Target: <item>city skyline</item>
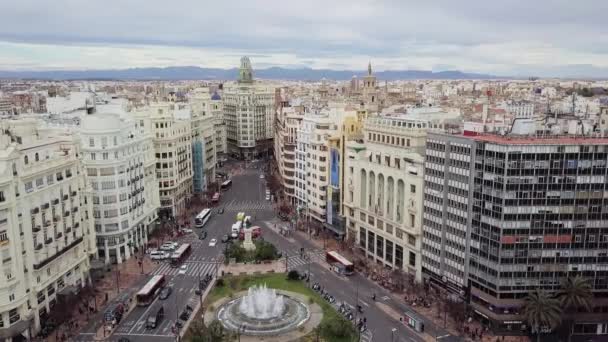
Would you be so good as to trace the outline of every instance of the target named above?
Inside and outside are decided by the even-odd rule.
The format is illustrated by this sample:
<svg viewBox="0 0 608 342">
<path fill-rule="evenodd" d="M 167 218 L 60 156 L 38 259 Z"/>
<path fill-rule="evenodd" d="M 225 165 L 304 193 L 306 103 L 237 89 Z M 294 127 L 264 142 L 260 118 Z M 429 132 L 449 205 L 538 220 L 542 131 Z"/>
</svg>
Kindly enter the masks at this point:
<svg viewBox="0 0 608 342">
<path fill-rule="evenodd" d="M 601 23 L 607 4 L 596 1 L 585 7 L 563 1 L 556 2 L 549 8 L 543 4 L 510 1 L 501 7 L 476 1 L 455 4 L 448 2 L 425 4 L 406 2 L 340 2 L 323 3 L 316 1 L 279 6 L 271 2 L 230 4 L 186 2 L 167 7 L 161 3 L 135 2 L 114 6 L 105 2 L 90 2 L 79 4 L 63 1 L 48 4 L 27 1 L 0 5 L 0 50 L 0 70 L 50 70 L 121 69 L 137 67 L 196 66 L 211 68 L 230 68 L 236 65 L 239 57 L 245 53 L 255 60 L 256 68 L 280 67 L 343 70 L 358 70 L 371 59 L 376 70 L 456 70 L 501 76 L 582 77 L 608 77 L 607 28 Z"/>
</svg>

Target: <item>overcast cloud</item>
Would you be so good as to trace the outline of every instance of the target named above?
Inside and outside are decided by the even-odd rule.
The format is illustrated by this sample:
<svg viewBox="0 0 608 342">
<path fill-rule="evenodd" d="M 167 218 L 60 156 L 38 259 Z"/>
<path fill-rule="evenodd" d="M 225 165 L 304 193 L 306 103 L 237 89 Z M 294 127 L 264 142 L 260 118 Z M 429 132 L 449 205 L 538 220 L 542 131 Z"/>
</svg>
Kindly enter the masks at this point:
<svg viewBox="0 0 608 342">
<path fill-rule="evenodd" d="M 244 1 L 74 0 L 21 0 L 0 2 L 0 70 L 95 69 L 190 65 L 225 68 L 237 66 L 240 55 L 250 55 L 255 67 L 281 66 L 344 69 L 364 69 L 370 59 L 377 70 L 400 69 L 444 70 L 448 69 L 504 75 L 577 76 L 608 77 L 608 25 L 604 16 L 608 11 L 608 2 L 600 0 L 575 1 L 555 0 L 505 0 L 501 1 L 473 0 L 392 1 L 336 0 L 269 1 L 255 0 Z"/>
</svg>

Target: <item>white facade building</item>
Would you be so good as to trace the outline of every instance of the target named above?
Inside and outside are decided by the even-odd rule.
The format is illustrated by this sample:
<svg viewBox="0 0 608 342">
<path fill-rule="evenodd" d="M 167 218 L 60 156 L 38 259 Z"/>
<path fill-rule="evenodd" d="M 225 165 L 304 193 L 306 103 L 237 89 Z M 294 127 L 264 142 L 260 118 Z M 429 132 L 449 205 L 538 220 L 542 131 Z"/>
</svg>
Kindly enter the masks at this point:
<svg viewBox="0 0 608 342">
<path fill-rule="evenodd" d="M 296 181 L 297 176 L 296 169 L 297 142 L 298 134 L 304 115 L 293 107 L 282 107 L 277 111 L 274 144 L 275 148 L 274 155 L 278 166 L 283 192 L 288 202 L 293 205 L 298 205 L 298 199 L 296 193 L 297 186 Z"/>
<path fill-rule="evenodd" d="M 247 57 L 242 57 L 239 78 L 237 83 L 228 83 L 224 85 L 223 102 L 224 119 L 227 125 L 227 142 L 228 152 L 239 157 L 249 159 L 254 158 L 259 155 L 266 154 L 273 148 L 272 141 L 274 136 L 275 92 L 273 88 L 253 80 L 253 73 L 250 61 Z"/>
<path fill-rule="evenodd" d="M 175 116 L 175 111 L 187 111 L 186 105 L 177 103 L 154 103 L 143 111 L 135 113 L 136 119 L 144 124 L 144 129 L 151 131 L 154 144 L 154 151 L 156 159 L 156 175 L 160 197 L 160 205 L 159 216 L 166 217 L 172 216 L 176 217 L 183 213 L 192 193 L 193 186 L 192 163 L 192 130 L 190 120 L 185 118 L 180 119 Z"/>
<path fill-rule="evenodd" d="M 120 263 L 130 258 L 136 248 L 142 248 L 148 240 L 148 235 L 156 218 L 159 205 L 159 194 L 155 171 L 154 149 L 150 132 L 146 131 L 144 123 L 146 119 L 134 120 L 124 115 L 109 113 L 98 113 L 84 117 L 81 125 L 80 134 L 83 154 L 82 159 L 92 191 L 93 216 L 95 220 L 98 254 L 107 263 Z"/>
<path fill-rule="evenodd" d="M 190 107 L 187 111 L 189 116 L 184 119 L 190 119 L 191 123 L 192 141 L 192 161 L 193 189 L 194 193 L 201 193 L 207 189 L 207 185 L 215 181 L 216 156 L 215 121 L 212 110 L 211 97 L 207 88 L 196 88 L 190 98 Z"/>
<path fill-rule="evenodd" d="M 40 131 L 36 120 L 2 120 L 0 136 L 0 249 L 2 268 L 0 279 L 0 339 L 6 341 L 36 333 L 56 302 L 58 294 L 72 286 L 81 287 L 87 283 L 90 266 L 89 259 L 95 255 L 95 235 L 90 217 L 91 203 L 87 198 L 89 189 L 79 162 L 80 155 L 78 143 L 71 135 L 46 136 L 44 131 Z"/>
<path fill-rule="evenodd" d="M 424 157 L 417 152 L 424 143 L 423 128 L 416 127 L 420 122 L 412 122 L 404 118 L 372 117 L 365 121 L 363 130 L 364 141 L 351 141 L 346 144 L 344 193 L 344 211 L 348 235 L 354 235 L 358 245 L 369 257 L 384 265 L 405 271 L 417 280 L 421 280 L 420 255 L 423 197 L 423 169 Z"/>
</svg>

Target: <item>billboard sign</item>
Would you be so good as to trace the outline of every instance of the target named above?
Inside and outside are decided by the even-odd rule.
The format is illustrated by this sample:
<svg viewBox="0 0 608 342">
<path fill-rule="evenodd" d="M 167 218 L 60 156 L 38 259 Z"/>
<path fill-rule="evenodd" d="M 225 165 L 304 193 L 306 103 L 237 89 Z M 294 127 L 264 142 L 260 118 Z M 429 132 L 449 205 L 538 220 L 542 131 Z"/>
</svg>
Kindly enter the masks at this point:
<svg viewBox="0 0 608 342">
<path fill-rule="evenodd" d="M 330 185 L 335 188 L 339 188 L 340 171 L 340 155 L 338 150 L 334 148 L 332 148 L 330 154 Z"/>
</svg>

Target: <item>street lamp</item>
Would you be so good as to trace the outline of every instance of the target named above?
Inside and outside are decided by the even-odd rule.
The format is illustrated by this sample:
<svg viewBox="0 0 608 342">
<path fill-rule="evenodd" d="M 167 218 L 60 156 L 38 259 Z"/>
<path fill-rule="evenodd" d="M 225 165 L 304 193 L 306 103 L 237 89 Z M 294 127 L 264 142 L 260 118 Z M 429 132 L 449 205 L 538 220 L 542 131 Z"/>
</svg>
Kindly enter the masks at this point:
<svg viewBox="0 0 608 342">
<path fill-rule="evenodd" d="M 396 328 L 392 328 L 391 331 L 391 342 L 395 341 L 394 340 L 394 337 L 395 333 L 397 330 Z"/>
</svg>

